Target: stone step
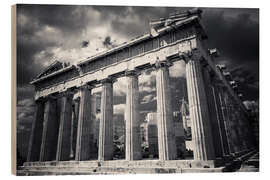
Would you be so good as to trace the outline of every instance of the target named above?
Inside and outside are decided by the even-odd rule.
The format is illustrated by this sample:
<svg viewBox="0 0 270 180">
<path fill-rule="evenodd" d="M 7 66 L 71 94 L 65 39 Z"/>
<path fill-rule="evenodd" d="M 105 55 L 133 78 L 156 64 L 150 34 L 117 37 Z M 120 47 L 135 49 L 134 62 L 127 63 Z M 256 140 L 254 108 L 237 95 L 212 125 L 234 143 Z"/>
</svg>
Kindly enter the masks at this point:
<svg viewBox="0 0 270 180">
<path fill-rule="evenodd" d="M 102 174 L 143 174 L 164 173 L 203 173 L 218 172 L 222 172 L 222 168 L 189 168 L 184 169 L 172 168 L 117 168 L 101 167 L 103 168 L 85 169 L 71 169 L 73 168 L 67 169 L 45 169 L 41 170 L 36 169 L 26 170 L 19 170 L 16 175 L 81 175 Z"/>
<path fill-rule="evenodd" d="M 258 152 L 255 150 L 251 150 L 253 151 L 246 152 L 245 154 L 243 153 L 239 153 L 238 157 L 236 157 L 233 161 L 229 162 L 224 166 L 227 166 L 223 169 L 224 171 L 225 172 L 230 172 L 239 171 L 244 162 Z"/>
<path fill-rule="evenodd" d="M 235 160 L 230 158 L 227 162 L 226 167 L 221 165 L 214 168 L 214 161 L 205 161 L 183 160 L 177 160 L 165 161 L 153 160 L 127 161 L 123 160 L 115 161 L 104 161 L 100 162 L 96 161 L 82 161 L 78 162 L 74 161 L 68 162 L 39 162 L 25 163 L 25 166 L 21 167 L 21 170 L 18 171 L 18 175 L 64 175 L 71 174 L 69 175 L 90 174 L 132 174 L 167 173 L 180 173 L 213 172 L 230 172 L 240 168 L 242 163 L 251 157 L 255 157 L 257 151 L 251 151 L 249 152 L 242 153 L 238 153 L 234 156 Z M 239 156 L 236 159 L 235 156 Z"/>
</svg>

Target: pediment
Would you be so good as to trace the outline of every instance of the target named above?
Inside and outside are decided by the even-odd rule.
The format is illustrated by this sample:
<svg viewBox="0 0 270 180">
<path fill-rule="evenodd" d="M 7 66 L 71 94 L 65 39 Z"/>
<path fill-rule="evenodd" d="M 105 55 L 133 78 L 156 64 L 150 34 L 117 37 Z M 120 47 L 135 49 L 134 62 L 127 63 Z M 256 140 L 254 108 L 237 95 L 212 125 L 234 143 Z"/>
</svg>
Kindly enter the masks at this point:
<svg viewBox="0 0 270 180">
<path fill-rule="evenodd" d="M 65 67 L 65 64 L 56 60 L 57 61 L 55 61 L 43 70 L 35 79 L 39 79 L 40 78 L 48 75 L 61 69 Z"/>
</svg>

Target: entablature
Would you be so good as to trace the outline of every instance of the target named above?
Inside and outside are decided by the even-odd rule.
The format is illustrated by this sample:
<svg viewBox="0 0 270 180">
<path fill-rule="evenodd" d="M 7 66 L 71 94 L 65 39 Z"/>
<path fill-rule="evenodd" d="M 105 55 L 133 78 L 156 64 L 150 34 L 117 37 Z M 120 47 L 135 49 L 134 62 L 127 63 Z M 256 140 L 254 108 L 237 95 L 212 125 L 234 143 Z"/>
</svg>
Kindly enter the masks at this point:
<svg viewBox="0 0 270 180">
<path fill-rule="evenodd" d="M 98 83 L 104 79 L 109 78 L 107 77 L 115 76 L 119 77 L 124 76 L 126 71 L 130 71 L 131 70 L 148 68 L 154 66 L 157 62 L 168 61 L 172 62 L 177 61 L 183 59 L 182 55 L 191 51 L 197 48 L 197 44 L 196 35 L 177 41 L 173 43 L 148 52 L 131 58 L 126 59 L 123 61 L 114 63 L 104 67 L 70 78 L 66 78 L 65 80 L 59 82 L 45 87 L 41 89 L 36 89 L 35 99 L 49 95 L 55 93 L 59 91 L 63 91 L 63 89 L 68 89 L 74 87 L 79 87 L 87 83 Z"/>
</svg>

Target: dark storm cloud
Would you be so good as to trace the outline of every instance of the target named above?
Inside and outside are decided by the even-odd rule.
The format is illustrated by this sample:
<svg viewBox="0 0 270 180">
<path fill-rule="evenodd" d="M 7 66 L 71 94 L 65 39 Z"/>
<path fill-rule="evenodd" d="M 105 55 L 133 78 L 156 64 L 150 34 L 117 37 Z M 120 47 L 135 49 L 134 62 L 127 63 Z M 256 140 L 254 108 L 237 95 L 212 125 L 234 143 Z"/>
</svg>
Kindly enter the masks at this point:
<svg viewBox="0 0 270 180">
<path fill-rule="evenodd" d="M 86 28 L 88 24 L 87 13 L 88 11 L 87 6 L 81 6 L 61 5 L 19 5 L 18 10 L 19 15 L 21 13 L 31 18 L 36 21 L 40 28 L 47 25 L 60 29 L 64 33 L 70 34 L 71 33 L 77 33 L 81 32 Z"/>
<path fill-rule="evenodd" d="M 37 42 L 33 42 L 20 41 L 18 37 L 17 46 L 17 79 L 18 85 L 25 85 L 29 83 L 36 75 L 40 73 L 40 72 L 44 67 L 41 62 L 37 63 L 34 60 L 34 55 L 37 53 L 41 52 L 45 47 Z M 44 61 L 45 61 L 49 59 L 54 55 L 47 52 L 45 52 Z M 50 46 L 51 45 L 47 45 L 46 47 Z"/>
<path fill-rule="evenodd" d="M 17 89 L 17 102 L 18 102 L 25 99 L 33 99 L 34 91 L 34 87 L 31 85 L 27 85 L 23 86 L 18 86 Z"/>
<path fill-rule="evenodd" d="M 217 59 L 217 63 L 226 63 L 229 71 L 233 70 L 232 74 L 236 80 L 242 80 L 239 85 L 244 93 L 244 99 L 249 99 L 254 100 L 258 98 L 259 68 L 259 9 L 217 9 L 205 8 L 203 15 L 203 22 L 205 26 L 205 29 L 209 37 L 208 42 L 210 48 L 216 48 L 220 51 L 221 57 Z M 234 68 L 242 66 L 240 68 Z"/>
<path fill-rule="evenodd" d="M 125 34 L 128 38 L 133 38 L 142 34 L 149 32 L 149 21 L 154 20 L 158 19 L 162 17 L 168 17 L 169 13 L 171 13 L 177 10 L 184 10 L 189 8 L 171 7 L 154 7 L 132 6 L 104 6 L 106 7 L 100 6 L 93 6 L 93 8 L 101 12 L 102 18 L 103 19 L 111 19 L 111 24 L 114 30 L 121 33 Z M 115 16 L 115 19 L 110 17 Z"/>
<path fill-rule="evenodd" d="M 64 30 L 61 32 L 69 32 L 82 31 L 83 27 L 81 21 L 83 21 L 83 16 L 72 16 L 71 14 L 76 7 L 70 6 L 57 6 L 35 5 L 19 5 L 17 8 L 17 16 L 18 20 L 17 27 L 17 72 L 18 84 L 23 85 L 27 84 L 36 75 L 40 72 L 43 67 L 41 62 L 34 63 L 34 55 L 50 47 L 60 46 L 57 41 L 43 41 L 35 36 L 35 33 L 41 31 L 44 27 L 49 25 L 53 27 L 58 28 Z M 45 57 L 44 62 L 48 58 L 51 58 L 53 54 L 47 54 L 47 58 Z M 42 37 L 45 39 L 47 37 Z"/>
<path fill-rule="evenodd" d="M 20 100 L 17 104 L 17 127 L 18 131 L 30 131 L 31 127 L 31 124 L 34 118 L 35 112 L 35 104 L 33 99 L 23 99 L 25 100 Z"/>
<path fill-rule="evenodd" d="M 249 65 L 253 65 L 258 64 L 259 50 L 259 36 L 258 9 L 213 9 L 206 9 L 203 15 L 203 23 L 204 21 L 206 31 L 209 37 L 209 45 L 213 47 L 217 47 L 220 51 L 222 56 L 224 56 L 232 60 L 231 64 L 249 63 Z"/>
</svg>

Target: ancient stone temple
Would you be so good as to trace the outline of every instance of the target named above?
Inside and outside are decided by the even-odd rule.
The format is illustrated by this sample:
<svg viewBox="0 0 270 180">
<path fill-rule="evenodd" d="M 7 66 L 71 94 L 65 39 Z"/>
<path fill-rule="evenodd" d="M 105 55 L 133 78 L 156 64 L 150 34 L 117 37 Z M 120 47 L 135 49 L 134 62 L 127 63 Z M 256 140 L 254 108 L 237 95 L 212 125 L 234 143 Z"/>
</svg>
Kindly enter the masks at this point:
<svg viewBox="0 0 270 180">
<path fill-rule="evenodd" d="M 27 160 L 22 168 L 26 174 L 44 173 L 51 174 L 80 174 L 103 173 L 146 173 L 169 172 L 184 172 L 196 168 L 216 169 L 229 159 L 245 152 L 251 152 L 254 148 L 251 131 L 248 119 L 248 114 L 239 97 L 236 84 L 223 65 L 216 65 L 214 60 L 218 54 L 217 50 L 206 47 L 207 36 L 201 22 L 201 10 L 193 9 L 185 12 L 177 13 L 150 23 L 150 32 L 109 50 L 91 57 L 74 65 L 66 65 L 56 61 L 30 83 L 35 87 L 36 117 L 32 125 L 32 131 L 30 139 Z M 188 93 L 189 113 L 191 124 L 192 140 L 194 144 L 193 159 L 189 160 L 177 159 L 176 143 L 170 89 L 169 73 L 168 69 L 175 61 L 184 61 L 186 65 L 186 80 Z M 138 116 L 139 99 L 138 92 L 138 77 L 142 71 L 151 68 L 156 72 L 157 105 L 158 160 L 142 160 L 142 153 L 140 133 L 140 122 Z M 113 160 L 113 83 L 120 77 L 126 77 L 125 140 L 125 160 Z M 91 91 L 97 87 L 101 87 L 99 126 L 95 125 L 96 102 L 95 97 Z M 95 138 L 95 132 L 98 127 L 99 136 Z"/>
</svg>

